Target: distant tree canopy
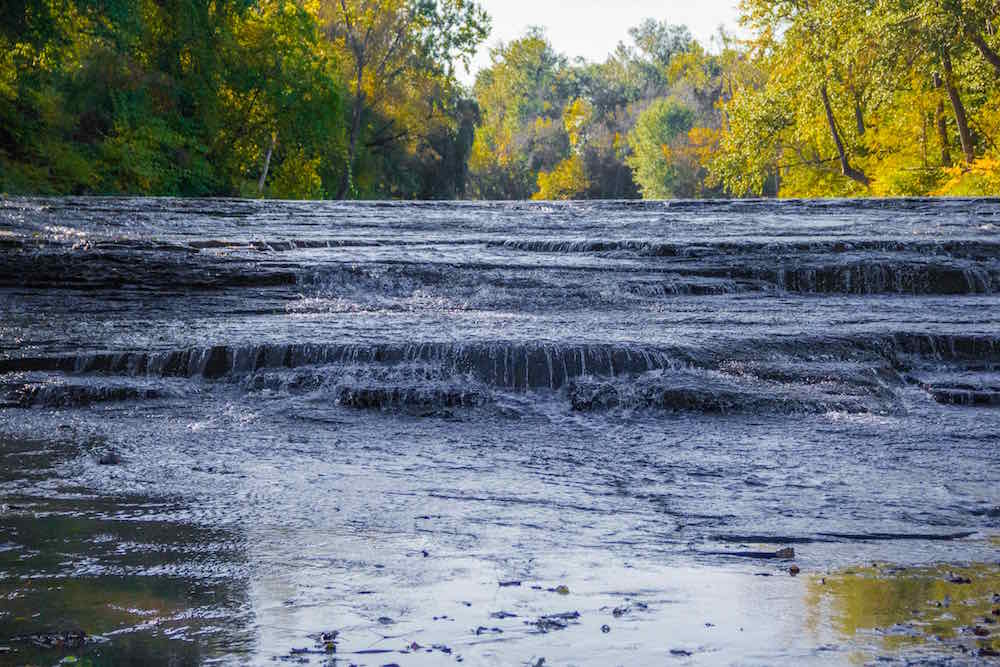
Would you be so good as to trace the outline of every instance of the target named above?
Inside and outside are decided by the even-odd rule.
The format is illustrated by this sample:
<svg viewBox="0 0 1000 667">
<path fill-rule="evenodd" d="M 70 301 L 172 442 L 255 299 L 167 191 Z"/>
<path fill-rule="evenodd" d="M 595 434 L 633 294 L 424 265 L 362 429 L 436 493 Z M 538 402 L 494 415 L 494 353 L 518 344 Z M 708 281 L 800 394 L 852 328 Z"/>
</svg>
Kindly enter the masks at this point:
<svg viewBox="0 0 1000 667">
<path fill-rule="evenodd" d="M 490 62 L 469 90 L 456 78 L 489 34 L 490 20 L 479 4 L 470 0 L 8 0 L 0 4 L 0 192 L 259 196 L 289 198 L 435 198 L 543 199 L 756 196 L 1000 195 L 1000 3 L 995 0 L 741 0 L 742 40 L 720 33 L 707 48 L 685 28 L 650 18 L 634 28 L 604 62 L 571 61 L 554 49 L 540 27 L 492 49 Z"/>
</svg>

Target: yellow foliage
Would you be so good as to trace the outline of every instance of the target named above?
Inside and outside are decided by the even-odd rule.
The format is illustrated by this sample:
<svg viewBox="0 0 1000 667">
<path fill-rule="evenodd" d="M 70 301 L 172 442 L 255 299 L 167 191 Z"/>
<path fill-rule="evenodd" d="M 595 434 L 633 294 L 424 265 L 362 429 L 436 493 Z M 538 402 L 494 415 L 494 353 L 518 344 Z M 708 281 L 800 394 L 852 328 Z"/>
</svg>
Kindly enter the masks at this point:
<svg viewBox="0 0 1000 667">
<path fill-rule="evenodd" d="M 688 140 L 689 150 L 697 157 L 699 162 L 704 166 L 706 166 L 719 149 L 722 132 L 721 130 L 707 127 L 693 127 L 688 134 Z"/>
<path fill-rule="evenodd" d="M 0 96 L 7 98 L 9 100 L 14 100 L 18 97 L 17 82 L 17 69 L 15 61 L 13 51 L 6 40 L 0 39 Z"/>
<path fill-rule="evenodd" d="M 547 117 L 540 117 L 536 119 L 534 125 L 536 133 L 541 132 L 551 127 L 552 123 L 552 119 Z"/>
<path fill-rule="evenodd" d="M 576 98 L 573 102 L 568 105 L 564 111 L 563 116 L 564 127 L 569 137 L 571 147 L 576 148 L 580 145 L 584 131 L 592 113 L 592 109 L 590 104 L 580 98 Z"/>
<path fill-rule="evenodd" d="M 612 145 L 612 150 L 615 155 L 620 156 L 624 154 L 628 147 L 625 135 L 618 131 L 616 131 L 613 138 Z"/>
<path fill-rule="evenodd" d="M 318 172 L 322 162 L 321 158 L 308 158 L 300 148 L 289 154 L 276 170 L 275 176 L 269 188 L 269 195 L 274 198 L 283 199 L 315 199 L 322 198 L 323 194 L 322 180 Z"/>
<path fill-rule="evenodd" d="M 558 164 L 551 172 L 540 172 L 537 179 L 539 191 L 531 197 L 535 200 L 565 200 L 578 199 L 585 195 L 590 185 L 586 175 L 582 161 L 578 156 L 574 155 Z"/>
<path fill-rule="evenodd" d="M 967 631 L 991 616 L 993 593 L 1000 582 L 1000 568 L 995 564 L 975 564 L 911 568 L 884 566 L 861 567 L 810 578 L 807 585 L 807 610 L 806 625 L 811 631 L 828 623 L 841 637 L 858 642 L 865 653 L 879 653 L 927 644 L 940 645 L 944 642 L 969 648 L 999 648 L 1000 640 L 993 635 L 982 639 Z M 906 627 L 907 633 L 874 632 L 879 628 Z M 951 581 L 957 576 L 970 583 Z"/>
<path fill-rule="evenodd" d="M 949 180 L 933 194 L 941 196 L 1000 196 L 1000 156 L 995 153 L 978 159 L 971 165 L 945 168 L 944 171 Z"/>
</svg>

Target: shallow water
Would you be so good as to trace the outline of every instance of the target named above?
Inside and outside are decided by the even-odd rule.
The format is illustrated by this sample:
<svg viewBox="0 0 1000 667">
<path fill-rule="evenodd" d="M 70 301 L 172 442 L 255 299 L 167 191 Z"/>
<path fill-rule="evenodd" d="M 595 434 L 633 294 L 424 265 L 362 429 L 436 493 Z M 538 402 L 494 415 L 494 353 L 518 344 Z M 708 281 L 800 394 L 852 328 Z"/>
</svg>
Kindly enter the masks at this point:
<svg viewBox="0 0 1000 667">
<path fill-rule="evenodd" d="M 974 586 L 996 586 L 1000 534 L 1000 200 L 542 204 L 319 204 L 200 200 L 0 199 L 0 662 L 53 664 L 67 655 L 102 663 L 270 663 L 272 659 L 336 664 L 831 664 L 889 658 L 904 661 L 990 661 L 998 632 L 984 620 L 962 617 L 933 641 L 899 641 L 884 632 L 885 587 L 840 584 L 845 569 L 890 562 L 904 573 L 892 597 L 909 601 L 907 582 L 943 581 L 959 566 L 970 566 Z M 789 577 L 790 562 L 741 556 L 793 546 L 802 575 Z M 992 592 L 978 589 L 965 607 L 989 617 Z M 921 596 L 959 595 L 914 583 Z"/>
</svg>

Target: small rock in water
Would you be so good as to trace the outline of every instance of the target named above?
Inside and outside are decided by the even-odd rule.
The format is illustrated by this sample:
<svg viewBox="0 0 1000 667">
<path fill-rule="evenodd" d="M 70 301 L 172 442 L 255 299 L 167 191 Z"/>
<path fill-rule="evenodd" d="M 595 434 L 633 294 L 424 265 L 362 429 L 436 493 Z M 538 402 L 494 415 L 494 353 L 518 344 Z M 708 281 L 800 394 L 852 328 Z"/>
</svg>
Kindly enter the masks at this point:
<svg viewBox="0 0 1000 667">
<path fill-rule="evenodd" d="M 429 557 L 430 553 L 426 550 L 422 550 L 421 553 L 424 558 L 425 558 Z"/>
<path fill-rule="evenodd" d="M 988 637 L 991 633 L 989 629 L 982 626 L 976 626 L 973 630 L 973 634 L 980 637 Z"/>
<path fill-rule="evenodd" d="M 116 466 L 121 464 L 122 462 L 120 455 L 113 451 L 110 451 L 103 454 L 98 460 L 99 465 L 106 466 Z"/>
<path fill-rule="evenodd" d="M 550 590 L 556 593 L 562 595 L 569 595 L 571 590 L 565 585 L 560 585 L 555 588 Z"/>
<path fill-rule="evenodd" d="M 797 576 L 801 571 L 802 570 L 798 566 L 793 564 L 788 570 L 790 575 L 793 576 Z"/>
<path fill-rule="evenodd" d="M 689 651 L 681 649 L 671 649 L 670 652 L 671 655 L 679 657 L 687 657 L 693 654 Z"/>
<path fill-rule="evenodd" d="M 619 607 L 613 609 L 612 613 L 615 618 L 619 618 L 621 617 L 630 611 L 628 607 Z"/>
<path fill-rule="evenodd" d="M 601 632 L 605 634 L 610 633 L 611 629 L 609 625 L 605 624 L 601 627 Z"/>
<path fill-rule="evenodd" d="M 491 618 L 503 620 L 509 618 L 516 618 L 518 615 L 510 612 L 502 611 L 497 612 L 490 613 Z"/>
<path fill-rule="evenodd" d="M 795 558 L 795 552 L 794 548 L 790 547 L 780 549 L 775 552 L 775 558 L 789 560 Z"/>
<path fill-rule="evenodd" d="M 513 581 L 502 581 L 498 583 L 500 587 L 521 587 L 521 581 L 511 580 Z"/>
<path fill-rule="evenodd" d="M 389 617 L 384 616 L 377 619 L 380 624 L 385 625 L 390 625 L 394 624 L 394 620 L 393 619 Z"/>
</svg>

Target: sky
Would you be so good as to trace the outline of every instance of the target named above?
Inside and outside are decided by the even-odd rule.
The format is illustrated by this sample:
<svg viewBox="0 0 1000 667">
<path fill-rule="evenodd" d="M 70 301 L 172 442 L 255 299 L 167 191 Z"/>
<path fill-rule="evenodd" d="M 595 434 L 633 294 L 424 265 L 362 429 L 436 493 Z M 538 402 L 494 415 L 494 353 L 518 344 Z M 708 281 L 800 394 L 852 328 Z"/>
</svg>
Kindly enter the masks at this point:
<svg viewBox="0 0 1000 667">
<path fill-rule="evenodd" d="M 572 58 L 580 56 L 592 61 L 601 61 L 614 49 L 618 42 L 627 40 L 627 30 L 648 17 L 688 26 L 696 38 L 706 43 L 720 25 L 735 29 L 738 0 L 522 0 L 479 0 L 493 18 L 493 32 L 477 54 L 470 74 L 461 73 L 464 80 L 471 83 L 477 70 L 489 65 L 489 49 L 500 41 L 509 41 L 522 35 L 530 25 L 543 26 L 555 49 Z"/>
</svg>

